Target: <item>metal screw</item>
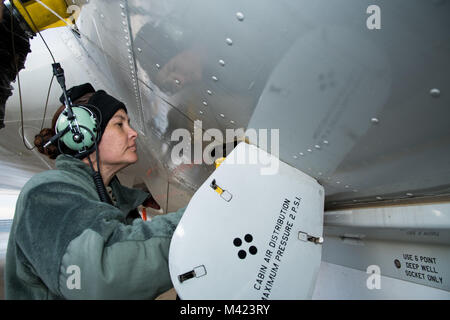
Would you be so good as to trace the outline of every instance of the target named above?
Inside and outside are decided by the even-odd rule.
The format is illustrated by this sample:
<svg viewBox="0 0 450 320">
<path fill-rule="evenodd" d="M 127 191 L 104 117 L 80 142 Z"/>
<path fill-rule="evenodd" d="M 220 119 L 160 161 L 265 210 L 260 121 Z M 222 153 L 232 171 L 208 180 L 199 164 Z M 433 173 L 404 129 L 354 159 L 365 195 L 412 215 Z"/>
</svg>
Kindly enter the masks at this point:
<svg viewBox="0 0 450 320">
<path fill-rule="evenodd" d="M 434 88 L 430 90 L 430 92 L 431 96 L 436 98 L 440 96 L 440 90 L 436 88 Z"/>
</svg>

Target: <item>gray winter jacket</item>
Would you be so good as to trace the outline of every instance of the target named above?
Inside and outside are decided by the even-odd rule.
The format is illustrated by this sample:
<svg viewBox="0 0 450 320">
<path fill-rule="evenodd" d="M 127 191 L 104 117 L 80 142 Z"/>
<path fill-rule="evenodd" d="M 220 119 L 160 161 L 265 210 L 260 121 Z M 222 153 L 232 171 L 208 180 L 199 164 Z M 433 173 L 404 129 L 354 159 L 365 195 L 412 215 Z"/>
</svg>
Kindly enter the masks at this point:
<svg viewBox="0 0 450 320">
<path fill-rule="evenodd" d="M 150 222 L 138 218 L 129 223 L 126 218 L 128 213 L 142 203 L 147 198 L 148 193 L 122 186 L 115 178 L 110 184 L 117 202 L 115 206 L 100 202 L 91 174 L 91 169 L 81 161 L 61 154 L 56 161 L 57 170 L 50 170 L 33 176 L 22 189 L 18 199 L 13 223 L 8 244 L 5 269 L 5 294 L 7 299 L 152 299 L 172 287 L 168 266 L 168 254 L 171 237 L 185 209 L 181 209 L 176 212 L 154 217 Z"/>
</svg>

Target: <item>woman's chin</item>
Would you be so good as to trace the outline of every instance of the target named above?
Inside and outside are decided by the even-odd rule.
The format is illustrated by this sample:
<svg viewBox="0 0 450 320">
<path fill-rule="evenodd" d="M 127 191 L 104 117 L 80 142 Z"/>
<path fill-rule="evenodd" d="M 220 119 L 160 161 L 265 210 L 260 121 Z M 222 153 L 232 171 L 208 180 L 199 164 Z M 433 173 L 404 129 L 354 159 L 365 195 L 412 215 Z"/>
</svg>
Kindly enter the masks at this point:
<svg viewBox="0 0 450 320">
<path fill-rule="evenodd" d="M 130 157 L 130 164 L 133 164 L 137 162 L 138 160 L 138 155 L 136 154 L 135 153 L 134 157 Z"/>
</svg>

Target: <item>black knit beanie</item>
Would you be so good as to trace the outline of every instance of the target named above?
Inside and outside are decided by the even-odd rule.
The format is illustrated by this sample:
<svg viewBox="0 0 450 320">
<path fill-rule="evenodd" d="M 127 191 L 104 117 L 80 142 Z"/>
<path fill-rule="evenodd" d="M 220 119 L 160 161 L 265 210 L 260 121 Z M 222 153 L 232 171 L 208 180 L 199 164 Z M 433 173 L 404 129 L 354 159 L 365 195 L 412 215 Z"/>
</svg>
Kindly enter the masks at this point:
<svg viewBox="0 0 450 320">
<path fill-rule="evenodd" d="M 127 111 L 125 104 L 111 96 L 107 94 L 104 90 L 100 90 L 96 91 L 90 83 L 86 83 L 81 85 L 70 88 L 67 92 L 68 96 L 72 102 L 76 100 L 86 94 L 89 93 L 96 92 L 92 96 L 88 101 L 86 107 L 94 113 L 99 121 L 101 121 L 100 126 L 100 134 L 102 135 L 109 121 L 118 110 L 123 109 L 126 113 Z M 64 95 L 61 95 L 60 100 L 64 105 Z"/>
</svg>

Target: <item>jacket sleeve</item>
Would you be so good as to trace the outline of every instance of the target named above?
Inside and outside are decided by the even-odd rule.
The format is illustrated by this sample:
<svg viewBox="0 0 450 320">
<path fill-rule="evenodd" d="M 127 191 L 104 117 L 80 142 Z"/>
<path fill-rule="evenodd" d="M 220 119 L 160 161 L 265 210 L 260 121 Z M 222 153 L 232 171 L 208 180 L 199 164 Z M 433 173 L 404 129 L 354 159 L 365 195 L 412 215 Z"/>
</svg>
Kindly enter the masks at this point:
<svg viewBox="0 0 450 320">
<path fill-rule="evenodd" d="M 30 192 L 26 206 L 31 213 L 25 219 L 21 219 L 21 225 L 17 240 L 19 246 L 34 270 L 52 292 L 68 299 L 153 299 L 159 294 L 172 287 L 168 265 L 168 255 L 171 238 L 185 208 L 180 209 L 176 212 L 156 217 L 149 221 L 136 219 L 131 226 L 125 224 L 123 212 L 116 208 L 91 198 L 88 193 L 75 189 L 68 182 L 41 186 L 38 193 Z"/>
</svg>

